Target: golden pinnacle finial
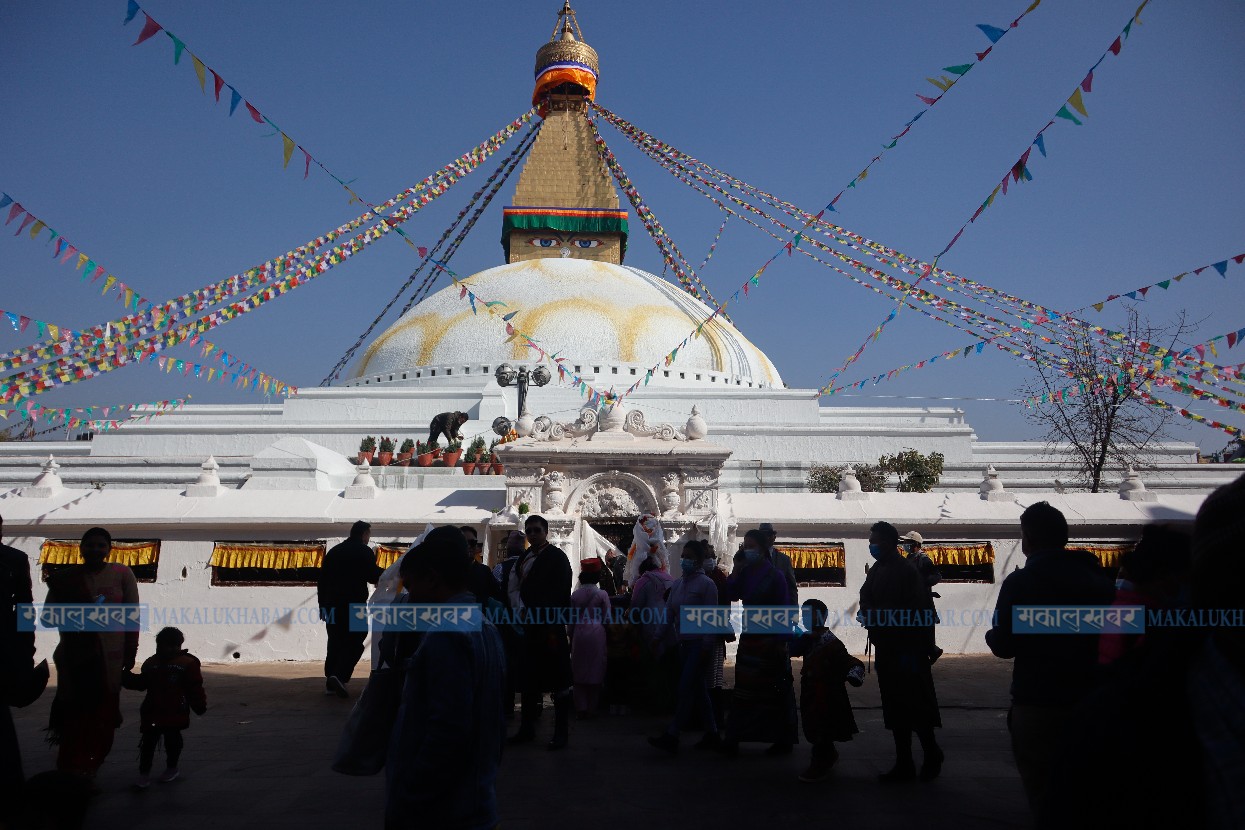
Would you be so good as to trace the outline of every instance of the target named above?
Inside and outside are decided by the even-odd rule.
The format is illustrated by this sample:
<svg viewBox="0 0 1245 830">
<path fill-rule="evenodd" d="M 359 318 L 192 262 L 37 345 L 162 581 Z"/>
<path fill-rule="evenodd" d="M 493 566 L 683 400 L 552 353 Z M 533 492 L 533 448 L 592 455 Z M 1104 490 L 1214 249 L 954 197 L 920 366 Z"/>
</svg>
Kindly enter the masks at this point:
<svg viewBox="0 0 1245 830">
<path fill-rule="evenodd" d="M 582 95 L 590 100 L 594 98 L 599 69 L 597 52 L 585 43 L 575 12 L 568 0 L 564 0 L 549 41 L 539 49 L 536 57 L 535 74 L 536 83 L 533 98 L 533 104 L 541 104 L 549 94 L 555 92 L 572 95 Z"/>
<path fill-rule="evenodd" d="M 570 4 L 569 0 L 564 0 L 564 6 L 558 13 L 554 28 L 550 40 L 554 41 L 558 40 L 559 29 L 561 29 L 561 40 L 574 40 L 583 41 L 583 37 L 578 23 L 576 14 Z"/>
</svg>

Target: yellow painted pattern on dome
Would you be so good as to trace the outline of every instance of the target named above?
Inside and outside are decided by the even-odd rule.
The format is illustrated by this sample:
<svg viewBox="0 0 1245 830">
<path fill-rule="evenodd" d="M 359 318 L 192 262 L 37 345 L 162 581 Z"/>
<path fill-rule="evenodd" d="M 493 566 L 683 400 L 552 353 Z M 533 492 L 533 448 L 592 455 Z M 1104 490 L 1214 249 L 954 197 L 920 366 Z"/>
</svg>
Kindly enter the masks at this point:
<svg viewBox="0 0 1245 830">
<path fill-rule="evenodd" d="M 661 346 L 646 337 L 646 325 L 660 318 L 672 321 L 679 325 L 686 325 L 689 318 L 677 309 L 656 305 L 642 305 L 624 308 L 592 298 L 576 297 L 549 302 L 525 312 L 514 320 L 518 328 L 539 338 L 542 326 L 551 325 L 559 315 L 593 313 L 609 321 L 616 338 L 619 362 L 638 363 L 653 359 L 653 351 Z M 722 371 L 721 346 L 711 337 L 705 337 L 706 342 L 713 356 L 713 371 Z M 526 347 L 516 341 L 512 351 L 513 358 L 526 358 L 532 355 Z"/>
<path fill-rule="evenodd" d="M 568 357 L 643 363 L 661 359 L 655 350 L 672 348 L 670 331 L 690 332 L 702 317 L 696 312 L 663 301 L 653 302 L 654 285 L 631 271 L 608 263 L 550 257 L 507 265 L 481 272 L 466 280 L 481 299 L 499 300 L 520 313 L 511 321 L 517 329 L 535 337 L 551 350 L 560 350 Z M 478 316 L 457 296 L 458 288 L 448 288 L 429 299 L 441 309 L 417 314 L 398 321 L 369 346 L 354 376 L 362 379 L 385 346 L 400 346 L 398 351 L 381 359 L 382 371 L 392 371 L 399 360 L 406 366 L 426 366 L 442 360 L 457 360 L 458 355 L 436 355 L 470 334 L 470 340 L 478 339 L 484 353 L 501 345 L 508 359 L 531 359 L 536 355 L 517 339 L 506 346 L 497 341 L 505 338 L 500 318 L 489 319 L 482 307 Z M 745 366 L 733 367 L 735 350 L 741 347 L 759 382 L 779 385 L 777 371 L 768 357 L 731 324 L 715 319 L 703 327 L 701 337 L 690 342 L 689 358 L 712 364 L 703 371 L 746 373 Z M 578 340 L 592 345 L 586 347 L 574 345 Z M 448 313 L 459 302 L 462 310 Z M 529 305 L 535 299 L 541 299 L 540 305 Z"/>
<path fill-rule="evenodd" d="M 432 362 L 431 353 L 450 331 L 472 314 L 470 310 L 465 310 L 447 318 L 436 312 L 415 316 L 405 320 L 401 320 L 379 337 L 366 351 L 357 376 L 366 375 L 370 361 L 374 355 L 388 340 L 397 335 L 413 329 L 418 332 L 420 350 L 414 365 L 426 365 Z"/>
</svg>

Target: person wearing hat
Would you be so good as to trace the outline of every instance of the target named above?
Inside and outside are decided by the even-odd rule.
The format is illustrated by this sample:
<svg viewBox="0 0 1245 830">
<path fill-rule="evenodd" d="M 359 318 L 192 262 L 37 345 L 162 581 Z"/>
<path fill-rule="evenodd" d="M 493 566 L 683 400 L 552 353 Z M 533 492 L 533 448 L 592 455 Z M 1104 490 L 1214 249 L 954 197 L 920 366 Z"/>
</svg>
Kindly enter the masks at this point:
<svg viewBox="0 0 1245 830">
<path fill-rule="evenodd" d="M 764 539 L 768 552 L 768 557 L 783 576 L 788 586 L 790 601 L 793 605 L 798 604 L 798 589 L 791 559 L 787 554 L 773 546 L 777 535 L 773 525 L 768 522 L 762 522 L 758 528 Z"/>
<path fill-rule="evenodd" d="M 454 630 L 425 631 L 408 669 L 386 761 L 386 828 L 442 827 L 496 827 L 499 819 L 495 787 L 505 731 L 502 704 L 505 667 L 503 645 L 496 629 L 479 611 L 471 617 L 479 626 L 463 625 Z M 468 587 L 471 560 L 464 537 L 457 528 L 446 526 L 434 529 L 403 557 L 400 567 L 402 581 L 414 603 L 434 605 L 475 606 L 475 598 Z"/>
<path fill-rule="evenodd" d="M 610 613 L 610 601 L 607 592 L 598 586 L 605 569 L 603 560 L 597 556 L 580 561 L 579 587 L 571 594 L 570 601 L 572 612 L 571 622 L 569 626 L 573 688 L 573 700 L 577 717 L 586 718 L 595 715 L 599 708 L 601 691 L 605 676 L 607 655 L 605 622 Z"/>
<path fill-rule="evenodd" d="M 931 598 L 941 598 L 939 594 L 931 589 L 941 581 L 941 575 L 937 567 L 923 549 L 923 537 L 919 532 L 912 530 L 900 537 L 900 546 L 905 556 L 915 567 L 930 590 Z M 930 626 L 928 631 L 929 647 L 929 657 L 931 664 L 937 661 L 944 651 L 936 645 L 936 624 L 940 621 L 935 613 L 935 626 Z"/>
</svg>

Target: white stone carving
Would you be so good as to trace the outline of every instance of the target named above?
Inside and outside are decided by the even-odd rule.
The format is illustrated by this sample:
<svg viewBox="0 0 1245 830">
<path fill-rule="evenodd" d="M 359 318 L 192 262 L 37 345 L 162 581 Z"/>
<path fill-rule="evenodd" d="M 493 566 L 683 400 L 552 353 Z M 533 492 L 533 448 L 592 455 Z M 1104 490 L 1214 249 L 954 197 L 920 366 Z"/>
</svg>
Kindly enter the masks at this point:
<svg viewBox="0 0 1245 830">
<path fill-rule="evenodd" d="M 863 492 L 862 488 L 858 480 L 853 471 L 849 469 L 840 481 L 838 488 L 837 499 L 845 501 L 866 501 L 870 498 L 868 493 Z"/>
<path fill-rule="evenodd" d="M 541 477 L 544 483 L 543 504 L 542 510 L 553 513 L 562 513 L 562 506 L 565 499 L 565 493 L 566 475 L 560 471 L 554 469 Z"/>
<path fill-rule="evenodd" d="M 589 486 L 579 502 L 579 512 L 585 517 L 601 518 L 614 517 L 633 517 L 643 512 L 637 501 L 638 493 L 633 492 L 634 485 L 627 485 L 617 481 L 600 481 Z"/>
<path fill-rule="evenodd" d="M 625 441 L 639 438 L 651 438 L 663 441 L 703 440 L 708 431 L 707 425 L 695 406 L 684 430 L 667 423 L 648 425 L 642 410 L 627 410 L 621 403 L 599 412 L 591 408 L 581 409 L 575 422 L 558 423 L 545 414 L 533 419 L 530 436 L 540 441 L 560 441 L 567 437 L 611 441 Z"/>
<path fill-rule="evenodd" d="M 50 498 L 64 490 L 63 484 L 56 471 L 61 467 L 50 454 L 48 460 L 43 464 L 41 473 L 30 486 L 23 488 L 21 495 L 27 498 Z"/>
<path fill-rule="evenodd" d="M 985 471 L 983 481 L 979 488 L 980 499 L 990 502 L 1014 502 L 1016 498 L 1015 494 L 1005 491 L 1003 484 L 999 479 L 997 472 L 993 466 L 989 465 Z"/>
<path fill-rule="evenodd" d="M 1147 490 L 1144 484 L 1133 467 L 1128 466 L 1125 478 L 1121 483 L 1119 490 L 1120 497 L 1124 500 L 1142 502 L 1152 502 L 1157 501 L 1157 494 Z"/>
<path fill-rule="evenodd" d="M 687 440 L 703 440 L 708 434 L 708 426 L 705 420 L 702 416 L 697 406 L 693 405 L 690 416 L 684 429 Z"/>
<path fill-rule="evenodd" d="M 344 497 L 348 499 L 374 499 L 377 494 L 377 489 L 371 474 L 371 467 L 367 464 L 358 464 L 356 468 L 356 475 L 353 481 L 346 489 Z"/>
<path fill-rule="evenodd" d="M 682 503 L 682 497 L 680 492 L 681 476 L 677 471 L 670 471 L 661 476 L 661 486 L 662 490 L 661 501 L 663 509 L 663 516 L 673 517 L 679 514 Z"/>
<path fill-rule="evenodd" d="M 224 490 L 220 483 L 218 472 L 219 464 L 212 455 L 201 465 L 201 472 L 195 482 L 189 485 L 185 493 L 186 497 L 205 497 L 210 498 L 219 496 Z"/>
</svg>

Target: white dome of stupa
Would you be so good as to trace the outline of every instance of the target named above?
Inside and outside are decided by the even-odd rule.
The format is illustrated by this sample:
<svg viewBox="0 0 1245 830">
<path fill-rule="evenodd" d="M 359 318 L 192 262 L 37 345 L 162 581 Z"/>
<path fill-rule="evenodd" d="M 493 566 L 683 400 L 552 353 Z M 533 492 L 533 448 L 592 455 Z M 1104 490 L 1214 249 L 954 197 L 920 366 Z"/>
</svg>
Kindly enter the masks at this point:
<svg viewBox="0 0 1245 830">
<path fill-rule="evenodd" d="M 780 375 L 770 359 L 721 316 L 703 328 L 701 336 L 689 339 L 668 368 L 663 358 L 711 314 L 711 309 L 670 282 L 636 268 L 578 259 L 552 258 L 511 263 L 483 271 L 464 280 L 477 298 L 477 314 L 454 285 L 434 293 L 404 315 L 370 344 L 347 384 L 424 381 L 486 373 L 502 362 L 533 361 L 540 357 L 519 338 L 508 339 L 502 314 L 516 312 L 510 321 L 514 328 L 532 337 L 548 352 L 566 358 L 565 367 L 585 374 L 610 373 L 642 377 L 645 369 L 658 365 L 654 380 L 662 385 L 699 385 L 710 383 L 743 387 L 783 387 Z M 494 307 L 496 316 L 487 315 L 484 302 L 502 302 Z"/>
</svg>

